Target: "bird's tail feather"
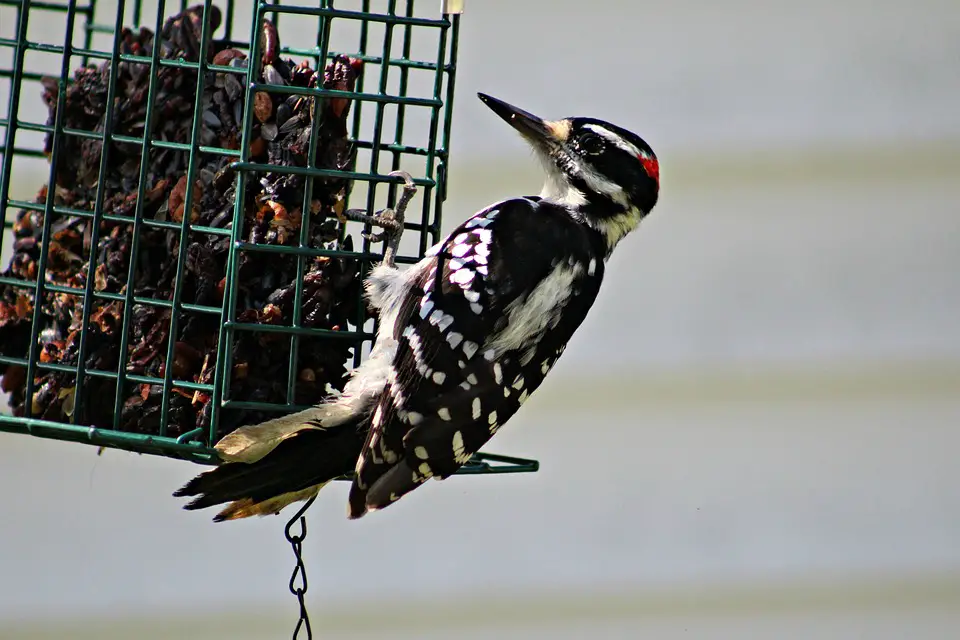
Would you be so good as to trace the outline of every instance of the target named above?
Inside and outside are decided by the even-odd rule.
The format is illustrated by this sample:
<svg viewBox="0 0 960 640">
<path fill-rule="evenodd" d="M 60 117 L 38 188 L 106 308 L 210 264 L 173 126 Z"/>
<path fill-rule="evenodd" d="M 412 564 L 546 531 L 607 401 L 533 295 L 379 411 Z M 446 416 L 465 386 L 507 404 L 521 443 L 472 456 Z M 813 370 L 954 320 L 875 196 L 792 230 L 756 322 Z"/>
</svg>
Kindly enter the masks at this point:
<svg viewBox="0 0 960 640">
<path fill-rule="evenodd" d="M 218 467 L 200 474 L 174 493 L 174 497 L 195 497 L 183 508 L 193 510 L 230 502 L 213 520 L 219 521 L 274 514 L 291 503 L 313 497 L 327 482 L 352 473 L 369 429 L 369 415 L 350 413 L 344 406 L 328 404 L 256 425 L 239 429 L 223 439 L 215 446 L 225 462 Z"/>
<path fill-rule="evenodd" d="M 348 407 L 338 403 L 328 403 L 257 424 L 238 428 L 221 439 L 215 446 L 222 460 L 229 462 L 256 462 L 265 456 L 285 440 L 306 430 L 321 430 L 333 428 L 351 419 L 355 414 Z"/>
</svg>

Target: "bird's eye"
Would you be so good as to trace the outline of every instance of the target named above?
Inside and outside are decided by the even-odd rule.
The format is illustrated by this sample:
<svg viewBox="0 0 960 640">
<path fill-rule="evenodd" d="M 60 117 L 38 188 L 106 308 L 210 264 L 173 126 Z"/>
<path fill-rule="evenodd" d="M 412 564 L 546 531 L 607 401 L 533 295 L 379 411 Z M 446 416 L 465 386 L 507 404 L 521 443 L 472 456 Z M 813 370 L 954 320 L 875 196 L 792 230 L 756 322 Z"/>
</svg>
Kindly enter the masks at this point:
<svg viewBox="0 0 960 640">
<path fill-rule="evenodd" d="M 579 149 L 585 154 L 590 155 L 595 155 L 601 153 L 604 148 L 604 143 L 600 136 L 592 133 L 586 133 L 580 137 L 578 144 Z"/>
</svg>

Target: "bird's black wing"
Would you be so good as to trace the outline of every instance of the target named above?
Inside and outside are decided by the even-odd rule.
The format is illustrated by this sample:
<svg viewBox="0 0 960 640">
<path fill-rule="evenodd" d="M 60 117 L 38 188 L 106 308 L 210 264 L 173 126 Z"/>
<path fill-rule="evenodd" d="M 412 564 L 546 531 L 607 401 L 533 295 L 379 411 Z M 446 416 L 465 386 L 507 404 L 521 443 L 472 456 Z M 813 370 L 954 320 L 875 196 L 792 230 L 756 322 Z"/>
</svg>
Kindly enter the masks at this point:
<svg viewBox="0 0 960 640">
<path fill-rule="evenodd" d="M 472 217 L 452 233 L 433 258 L 421 265 L 412 286 L 405 296 L 393 331 L 399 344 L 385 390 L 373 414 L 370 433 L 360 457 L 350 494 L 350 517 L 359 517 L 369 510 L 385 507 L 431 477 L 446 478 L 468 461 L 513 414 L 542 381 L 595 300 L 603 274 L 602 240 L 562 210 L 524 197 L 498 203 Z"/>
</svg>

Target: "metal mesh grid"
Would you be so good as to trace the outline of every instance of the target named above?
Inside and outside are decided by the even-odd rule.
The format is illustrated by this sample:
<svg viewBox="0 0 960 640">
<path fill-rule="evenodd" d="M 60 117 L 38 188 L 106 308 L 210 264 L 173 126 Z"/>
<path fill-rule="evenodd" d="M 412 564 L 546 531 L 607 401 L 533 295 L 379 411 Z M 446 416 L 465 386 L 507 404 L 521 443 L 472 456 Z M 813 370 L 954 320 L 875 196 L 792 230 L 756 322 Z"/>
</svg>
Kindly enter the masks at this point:
<svg viewBox="0 0 960 640">
<path fill-rule="evenodd" d="M 141 0 L 24 2 L 0 0 L 0 103 L 2 170 L 0 174 L 0 207 L 6 236 L 18 210 L 43 212 L 44 230 L 35 279 L 0 277 L 0 284 L 32 292 L 36 301 L 44 291 L 73 296 L 82 302 L 80 350 L 76 366 L 40 360 L 40 304 L 34 306 L 27 358 L 0 355 L 0 364 L 26 368 L 26 416 L 0 416 L 0 430 L 209 462 L 217 459 L 211 448 L 223 413 L 232 410 L 289 411 L 300 408 L 293 400 L 300 343 L 306 336 L 350 341 L 355 365 L 369 348 L 374 326 L 358 296 L 352 330 L 335 331 L 304 327 L 300 315 L 306 261 L 321 256 L 357 259 L 361 278 L 379 255 L 366 238 L 358 250 L 349 252 L 311 247 L 306 231 L 312 181 L 335 176 L 353 180 L 352 204 L 373 211 L 395 203 L 397 180 L 385 174 L 400 168 L 412 173 L 420 192 L 409 208 L 398 263 L 413 263 L 440 237 L 441 206 L 444 201 L 457 50 L 459 15 L 441 15 L 434 2 L 424 11 L 411 0 L 361 1 L 348 3 L 325 0 L 310 6 L 293 2 L 247 4 L 231 0 L 216 3 L 223 16 L 217 36 L 258 61 L 264 45 L 259 26 L 266 17 L 282 31 L 287 21 L 310 22 L 313 41 L 283 43 L 283 55 L 310 60 L 317 69 L 341 52 L 362 60 L 366 67 L 352 92 L 258 83 L 255 63 L 243 69 L 206 63 L 211 24 L 204 24 L 198 62 L 160 58 L 158 45 L 149 57 L 121 53 L 119 35 L 123 26 L 148 27 L 158 35 L 168 15 L 185 9 L 189 3 Z M 251 105 L 257 91 L 352 100 L 350 137 L 358 151 L 353 171 L 320 169 L 311 161 L 305 168 L 252 163 L 249 151 L 254 109 L 245 107 L 240 150 L 200 145 L 201 100 L 194 105 L 194 124 L 187 143 L 112 133 L 116 79 L 111 70 L 103 132 L 68 129 L 62 120 L 64 92 L 74 66 L 101 61 L 135 63 L 148 66 L 150 96 L 154 93 L 158 69 L 166 66 L 198 70 L 196 96 L 201 96 L 209 72 L 236 74 L 244 80 L 246 105 Z M 301 174 L 306 184 L 299 242 L 292 246 L 256 244 L 244 239 L 242 223 L 226 228 L 194 225 L 186 214 L 180 222 L 143 218 L 141 197 L 131 217 L 105 210 L 100 187 L 92 211 L 57 206 L 51 193 L 42 203 L 19 196 L 21 185 L 54 184 L 57 164 L 66 136 L 137 146 L 143 159 L 163 149 L 188 153 L 187 176 L 196 175 L 199 154 L 216 154 L 233 160 L 237 193 L 264 171 Z M 168 300 L 137 296 L 129 286 L 123 294 L 96 290 L 90 277 L 82 288 L 45 283 L 51 222 L 58 215 L 91 219 L 91 244 L 96 247 L 101 220 L 133 224 L 130 274 L 132 278 L 140 233 L 152 227 L 179 233 L 179 251 L 173 296 Z M 220 350 L 210 384 L 176 378 L 172 365 L 160 376 L 133 375 L 127 371 L 131 315 L 136 305 L 170 309 L 169 335 L 174 337 L 186 313 L 218 318 Z M 241 254 L 271 252 L 296 256 L 298 266 L 292 323 L 285 326 L 242 323 L 237 319 L 238 271 Z M 231 349 L 222 349 L 239 331 L 275 332 L 290 342 L 285 404 L 264 404 L 233 397 L 230 386 Z M 63 421 L 41 419 L 31 410 L 36 377 L 51 369 L 76 376 L 75 398 L 84 398 L 83 387 L 93 380 L 108 381 L 115 391 L 112 428 L 85 426 L 80 405 Z M 231 241 L 221 306 L 192 304 L 181 299 L 187 238 L 191 234 L 219 235 Z M 95 299 L 123 303 L 120 361 L 115 370 L 85 367 L 84 349 Z M 156 433 L 134 433 L 120 430 L 122 391 L 129 384 L 162 385 L 163 404 Z M 170 398 L 174 390 L 211 395 L 209 427 L 169 434 Z M 38 122 L 29 100 L 39 92 L 43 76 L 54 76 L 59 82 L 58 110 L 52 126 Z M 480 453 L 463 471 L 476 473 L 536 470 L 536 462 Z M 32 35 L 35 24 L 52 21 L 62 26 L 62 40 L 53 43 Z M 138 194 L 146 190 L 146 161 L 141 161 Z M 110 162 L 110 144 L 102 144 L 101 170 Z M 87 274 L 97 271 L 97 251 L 90 251 Z M 157 104 L 147 100 L 146 122 L 154 121 Z M 167 340 L 165 362 L 174 359 L 174 339 Z M 242 198 L 237 197 L 233 221 L 242 220 Z M 184 208 L 189 212 L 194 191 L 186 189 Z M 316 126 L 310 137 L 310 159 L 317 144 Z M 52 146 L 44 153 L 45 134 L 51 134 Z M 214 2 L 202 3 L 207 16 Z"/>
</svg>

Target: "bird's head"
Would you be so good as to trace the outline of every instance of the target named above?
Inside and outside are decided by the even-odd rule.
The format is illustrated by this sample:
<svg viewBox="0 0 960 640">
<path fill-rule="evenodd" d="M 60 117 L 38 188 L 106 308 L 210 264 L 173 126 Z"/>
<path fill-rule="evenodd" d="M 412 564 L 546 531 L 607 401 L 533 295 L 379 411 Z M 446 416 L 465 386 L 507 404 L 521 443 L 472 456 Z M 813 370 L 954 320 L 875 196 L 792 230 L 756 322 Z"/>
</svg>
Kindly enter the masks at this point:
<svg viewBox="0 0 960 640">
<path fill-rule="evenodd" d="M 580 220 L 602 233 L 610 250 L 650 212 L 657 202 L 659 191 L 659 168 L 658 159 L 649 145 L 637 135 L 613 124 L 592 118 L 576 117 L 552 121 L 546 120 L 481 92 L 479 98 L 524 137 L 540 157 L 547 171 L 547 180 L 541 195 L 544 199 L 562 205 Z"/>
</svg>

